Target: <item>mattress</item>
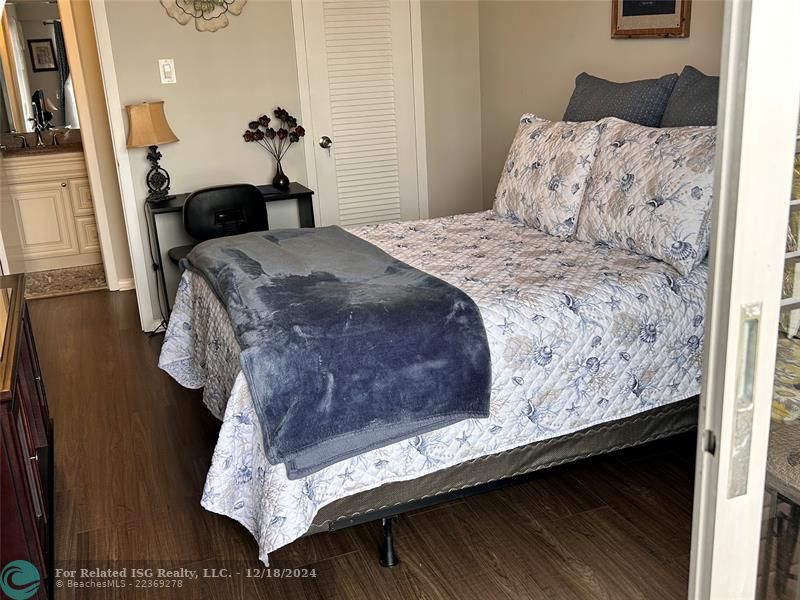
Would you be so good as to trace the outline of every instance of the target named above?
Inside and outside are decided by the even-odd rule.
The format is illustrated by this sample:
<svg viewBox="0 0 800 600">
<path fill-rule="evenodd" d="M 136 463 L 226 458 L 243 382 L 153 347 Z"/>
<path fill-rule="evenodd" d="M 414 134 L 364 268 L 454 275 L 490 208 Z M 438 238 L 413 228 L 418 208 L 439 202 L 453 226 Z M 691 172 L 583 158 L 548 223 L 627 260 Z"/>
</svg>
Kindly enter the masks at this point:
<svg viewBox="0 0 800 600">
<path fill-rule="evenodd" d="M 490 417 L 466 421 L 344 460 L 302 479 L 288 480 L 284 466 L 267 462 L 251 396 L 238 362 L 239 349 L 225 310 L 202 278 L 185 271 L 181 280 L 158 364 L 185 387 L 204 388 L 203 401 L 222 424 L 200 504 L 208 510 L 234 518 L 247 528 L 259 543 L 259 557 L 266 565 L 269 553 L 304 535 L 323 506 L 391 482 L 407 481 L 469 461 L 639 414 L 698 394 L 702 362 L 703 319 L 707 266 L 702 264 L 684 278 L 666 264 L 622 250 L 555 238 L 490 211 L 423 221 L 364 226 L 349 229 L 395 257 L 461 288 L 477 303 L 484 321 L 492 357 L 492 392 Z"/>
</svg>

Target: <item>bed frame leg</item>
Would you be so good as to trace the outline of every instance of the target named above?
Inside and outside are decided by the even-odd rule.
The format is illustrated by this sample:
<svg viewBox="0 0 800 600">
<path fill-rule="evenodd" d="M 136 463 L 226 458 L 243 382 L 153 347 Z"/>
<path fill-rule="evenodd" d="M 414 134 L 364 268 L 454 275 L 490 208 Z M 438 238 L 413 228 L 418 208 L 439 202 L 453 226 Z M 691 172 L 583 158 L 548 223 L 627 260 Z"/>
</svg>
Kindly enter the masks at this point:
<svg viewBox="0 0 800 600">
<path fill-rule="evenodd" d="M 381 518 L 381 525 L 383 529 L 383 536 L 379 551 L 379 561 L 381 566 L 387 568 L 396 566 L 399 561 L 394 551 L 392 526 L 393 522 L 396 517 Z"/>
</svg>

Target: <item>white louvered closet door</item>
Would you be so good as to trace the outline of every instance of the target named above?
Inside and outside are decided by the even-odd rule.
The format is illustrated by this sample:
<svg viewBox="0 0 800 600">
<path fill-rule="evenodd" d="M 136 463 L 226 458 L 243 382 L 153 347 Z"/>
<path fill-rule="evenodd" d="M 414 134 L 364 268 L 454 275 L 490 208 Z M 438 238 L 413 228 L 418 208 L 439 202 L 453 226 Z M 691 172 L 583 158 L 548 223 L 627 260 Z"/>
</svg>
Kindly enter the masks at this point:
<svg viewBox="0 0 800 600">
<path fill-rule="evenodd" d="M 321 224 L 353 225 L 420 217 L 419 205 L 410 8 L 409 0 L 302 0 L 313 142 Z M 324 148 L 323 135 L 330 139 L 330 147 Z"/>
</svg>

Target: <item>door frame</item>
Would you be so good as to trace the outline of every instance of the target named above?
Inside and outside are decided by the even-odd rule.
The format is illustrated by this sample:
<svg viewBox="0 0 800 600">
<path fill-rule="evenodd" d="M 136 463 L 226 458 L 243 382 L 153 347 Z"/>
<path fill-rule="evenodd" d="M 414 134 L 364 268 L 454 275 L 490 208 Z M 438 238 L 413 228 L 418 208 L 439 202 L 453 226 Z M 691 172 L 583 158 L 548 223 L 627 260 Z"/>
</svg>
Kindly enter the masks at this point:
<svg viewBox="0 0 800 600">
<path fill-rule="evenodd" d="M 72 76 L 76 105 L 80 121 L 81 137 L 84 153 L 84 158 L 91 191 L 95 218 L 101 249 L 101 253 L 108 289 L 112 291 L 133 288 L 133 282 L 129 280 L 120 281 L 116 264 L 116 258 L 113 250 L 112 235 L 104 198 L 100 163 L 98 159 L 98 146 L 95 140 L 96 133 L 91 117 L 97 110 L 103 110 L 102 106 L 93 106 L 89 98 L 83 64 L 81 60 L 75 19 L 72 9 L 71 0 L 58 0 L 57 5 L 59 10 L 65 46 L 69 61 L 70 72 Z"/>
<path fill-rule="evenodd" d="M 0 0 L 0 59 L 2 74 L 6 83 L 10 81 L 11 85 L 6 85 L 9 107 L 12 113 L 14 124 L 20 123 L 24 123 L 24 116 L 22 108 L 22 103 L 17 74 L 16 58 L 13 52 L 12 43 L 8 21 L 5 10 L 5 0 Z"/>
<path fill-rule="evenodd" d="M 89 99 L 83 64 L 81 60 L 77 34 L 77 28 L 72 8 L 71 0 L 56 0 L 64 36 L 65 48 L 69 59 L 77 110 L 81 124 L 81 138 L 86 169 L 92 196 L 95 219 L 101 251 L 102 262 L 109 290 L 132 289 L 134 285 L 133 280 L 120 280 L 112 240 L 112 235 L 103 194 L 101 168 L 97 157 L 98 147 L 94 137 L 99 134 L 93 128 L 91 115 L 100 107 L 94 107 Z M 6 54 L 10 43 L 7 21 L 3 11 L 2 18 L 2 30 L 0 34 L 4 54 Z M 19 90 L 9 88 L 9 95 L 15 115 L 20 109 Z M 7 56 L 8 65 L 14 65 L 14 56 Z M 5 7 L 5 0 L 0 0 L 0 12 Z"/>
<path fill-rule="evenodd" d="M 111 41 L 111 35 L 107 14 L 105 0 L 89 0 L 91 7 L 107 109 L 113 149 L 117 166 L 117 175 L 122 203 L 122 207 L 133 271 L 140 322 L 143 331 L 154 331 L 162 321 L 161 316 L 157 314 L 157 287 L 151 283 L 152 261 L 147 255 L 149 246 L 147 241 L 145 225 L 141 220 L 143 201 L 137 197 L 126 140 L 125 112 L 121 100 Z"/>
<path fill-rule="evenodd" d="M 410 22 L 414 107 L 417 184 L 419 219 L 427 219 L 429 215 L 428 180 L 425 115 L 425 104 L 423 71 L 421 0 L 404 0 L 410 4 Z M 303 123 L 313 124 L 307 49 L 303 10 L 304 2 L 322 0 L 291 0 L 301 114 Z M 320 225 L 329 225 L 321 221 L 320 194 L 318 188 L 316 161 L 316 132 L 312 131 L 304 139 L 304 149 L 308 186 L 317 191 L 313 199 L 315 218 Z M 395 2 L 400 0 L 389 0 Z"/>
<path fill-rule="evenodd" d="M 699 417 L 689 598 L 751 598 L 755 595 L 771 406 L 780 300 L 797 120 L 800 107 L 800 39 L 795 35 L 800 13 L 796 0 L 761 2 L 738 0 L 726 3 L 721 70 L 717 150 L 715 166 L 715 199 L 713 212 L 703 381 Z M 761 304 L 761 315 L 755 328 L 757 344 L 746 354 L 746 321 L 755 322 L 745 306 Z M 741 367 L 745 356 L 754 356 L 752 370 Z M 751 373 L 750 387 L 744 373 Z"/>
</svg>

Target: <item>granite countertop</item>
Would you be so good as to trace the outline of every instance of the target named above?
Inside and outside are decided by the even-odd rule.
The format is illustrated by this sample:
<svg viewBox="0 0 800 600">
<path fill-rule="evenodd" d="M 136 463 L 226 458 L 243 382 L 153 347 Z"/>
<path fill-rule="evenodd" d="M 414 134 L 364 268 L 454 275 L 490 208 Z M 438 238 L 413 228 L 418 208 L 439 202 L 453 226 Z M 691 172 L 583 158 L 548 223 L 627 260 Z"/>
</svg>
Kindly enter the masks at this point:
<svg viewBox="0 0 800 600">
<path fill-rule="evenodd" d="M 37 145 L 39 138 L 35 132 L 19 133 L 0 133 L 0 149 L 4 158 L 60 153 L 83 152 L 81 133 L 80 129 L 62 128 L 45 130 L 41 132 L 41 138 L 44 143 L 43 147 Z M 22 146 L 21 136 L 24 136 L 27 143 L 27 147 Z M 58 143 L 54 146 L 53 141 L 54 136 Z"/>
<path fill-rule="evenodd" d="M 42 155 L 43 154 L 59 154 L 77 152 L 83 152 L 83 147 L 81 143 L 72 143 L 62 145 L 21 148 L 16 147 L 14 148 L 7 147 L 2 149 L 3 156 L 8 159 L 21 157 Z"/>
</svg>

